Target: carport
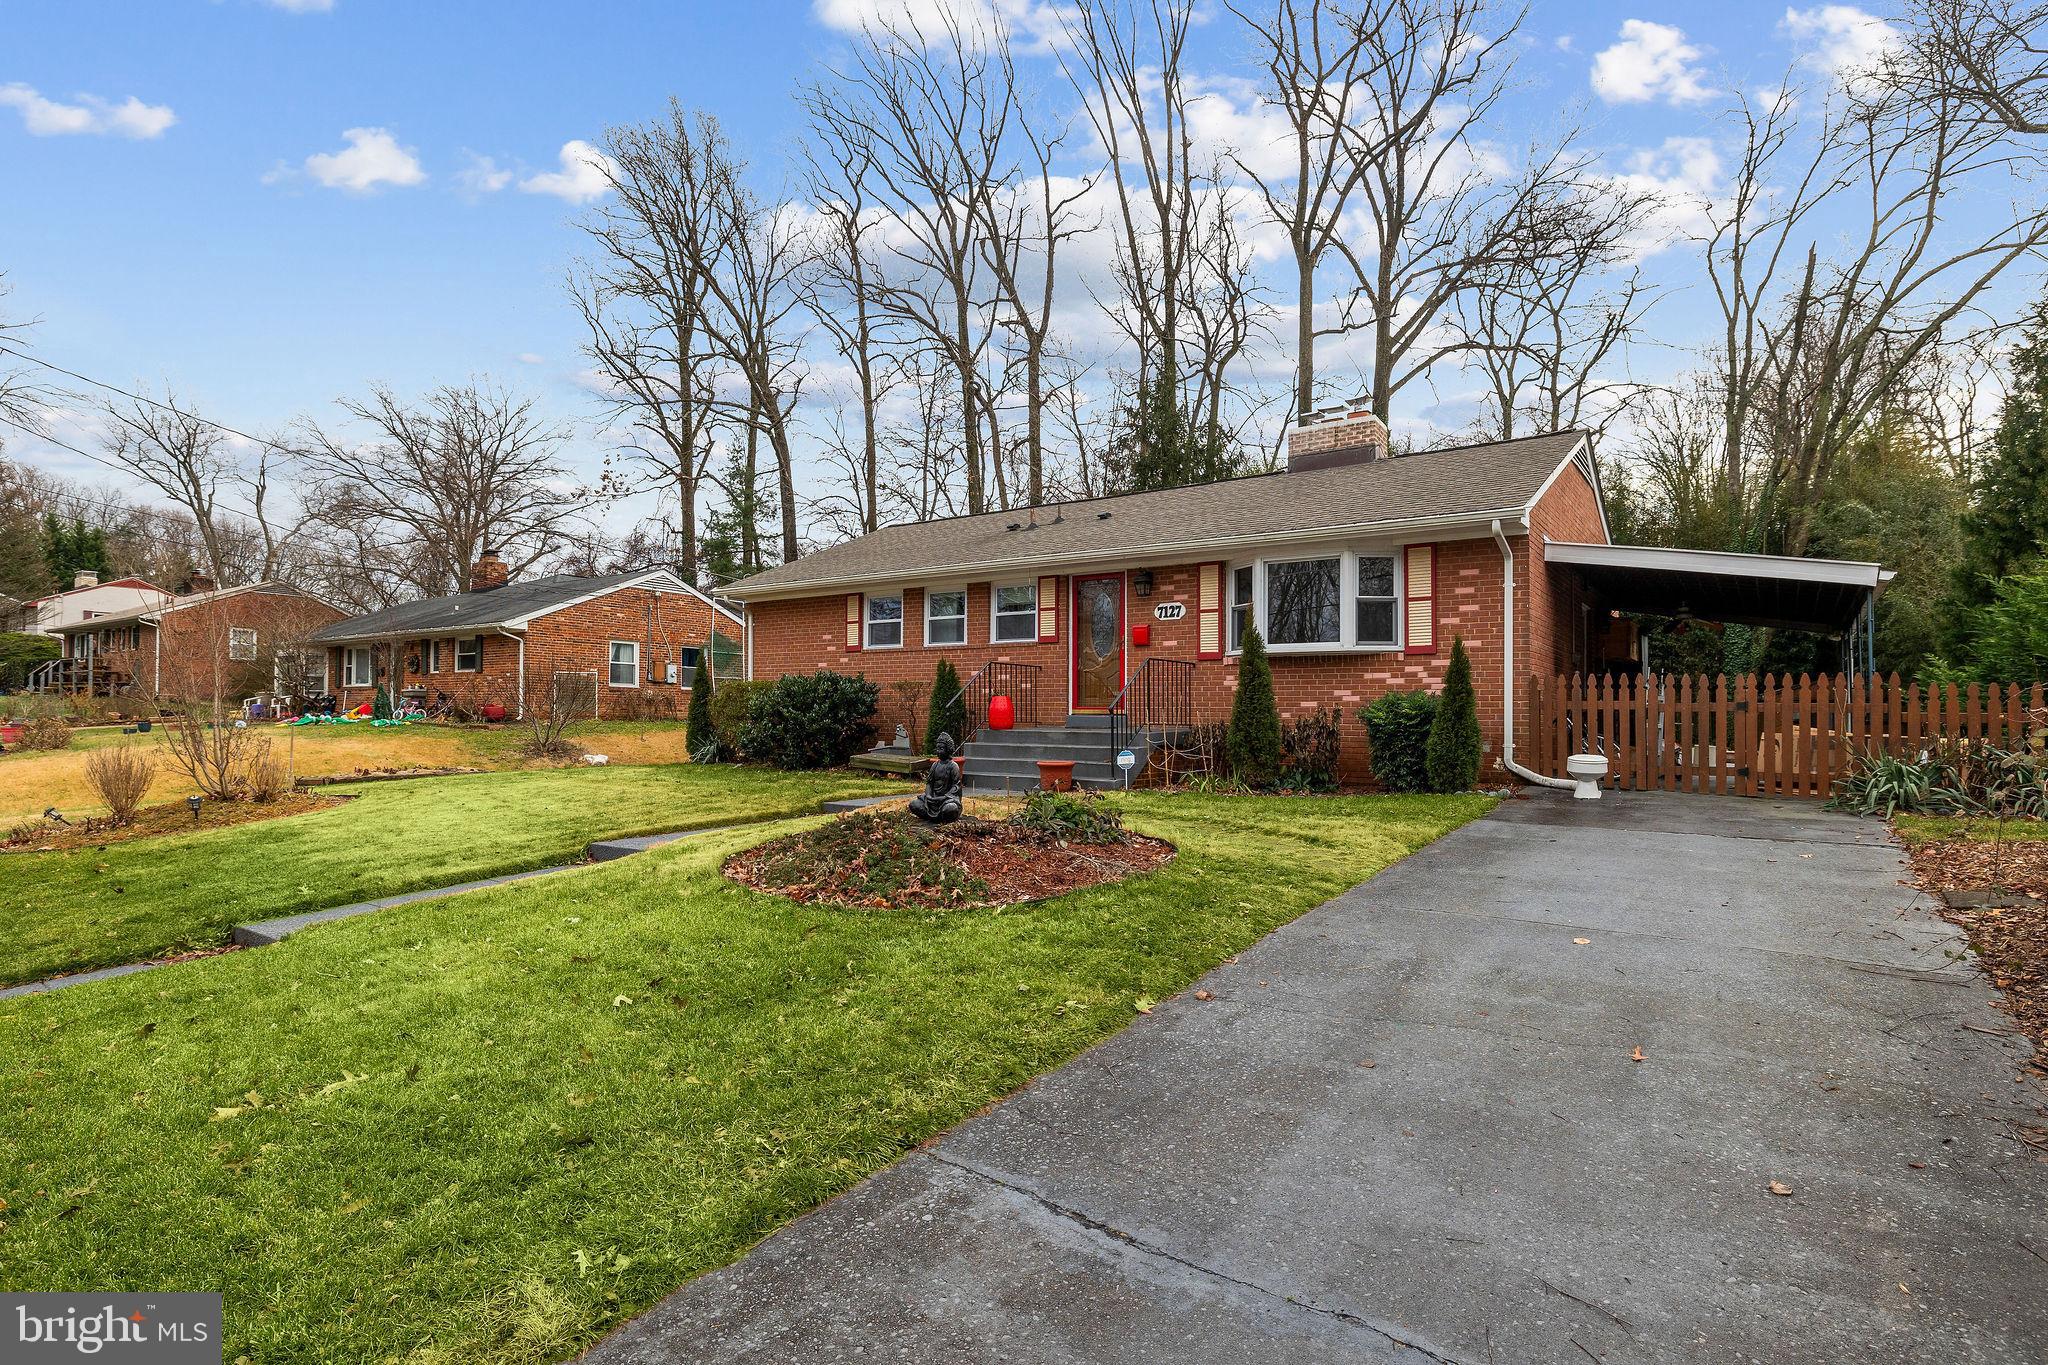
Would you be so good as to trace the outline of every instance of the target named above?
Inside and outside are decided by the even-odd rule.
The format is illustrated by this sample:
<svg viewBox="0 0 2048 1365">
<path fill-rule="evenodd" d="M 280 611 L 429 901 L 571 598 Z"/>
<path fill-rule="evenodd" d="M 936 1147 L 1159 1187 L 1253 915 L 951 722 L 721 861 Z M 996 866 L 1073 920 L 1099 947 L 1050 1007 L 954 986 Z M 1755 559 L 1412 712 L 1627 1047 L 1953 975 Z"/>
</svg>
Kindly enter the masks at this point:
<svg viewBox="0 0 2048 1365">
<path fill-rule="evenodd" d="M 1874 563 L 1727 552 L 1553 541 L 1545 545 L 1545 564 L 1571 569 L 1602 604 L 1615 610 L 1811 632 L 1840 637 L 1843 675 L 1874 673 L 1875 602 L 1895 573 Z"/>
</svg>

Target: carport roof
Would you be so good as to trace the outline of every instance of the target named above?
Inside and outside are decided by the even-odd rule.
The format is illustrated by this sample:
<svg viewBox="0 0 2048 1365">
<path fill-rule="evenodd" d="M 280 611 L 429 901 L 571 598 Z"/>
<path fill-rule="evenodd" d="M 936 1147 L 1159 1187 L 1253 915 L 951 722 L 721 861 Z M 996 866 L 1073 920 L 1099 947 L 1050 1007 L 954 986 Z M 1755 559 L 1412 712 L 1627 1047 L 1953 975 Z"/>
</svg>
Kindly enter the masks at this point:
<svg viewBox="0 0 2048 1365">
<path fill-rule="evenodd" d="M 1666 615 L 1686 614 L 1705 620 L 1833 633 L 1851 629 L 1871 598 L 1895 575 L 1874 563 L 1725 552 L 1549 541 L 1544 551 L 1545 563 L 1574 566 L 1611 609 Z"/>
</svg>

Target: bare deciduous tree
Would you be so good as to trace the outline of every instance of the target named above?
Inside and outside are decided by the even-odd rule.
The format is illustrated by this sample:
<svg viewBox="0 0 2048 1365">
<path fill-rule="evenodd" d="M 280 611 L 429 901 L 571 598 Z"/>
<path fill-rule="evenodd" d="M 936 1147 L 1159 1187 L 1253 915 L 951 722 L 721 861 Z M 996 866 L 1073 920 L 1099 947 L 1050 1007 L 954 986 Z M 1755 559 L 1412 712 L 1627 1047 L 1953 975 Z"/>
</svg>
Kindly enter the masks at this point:
<svg viewBox="0 0 2048 1365">
<path fill-rule="evenodd" d="M 516 574 L 559 549 L 582 512 L 584 497 L 557 456 L 566 433 L 534 413 L 532 401 L 475 382 L 436 389 L 415 405 L 378 386 L 366 400 L 337 400 L 345 415 L 362 428 L 360 440 L 333 434 L 306 421 L 299 453 L 300 471 L 317 492 L 317 520 L 360 543 L 366 560 L 425 596 L 463 590 L 469 571 L 485 548 L 496 549 Z"/>
<path fill-rule="evenodd" d="M 1980 111 L 2013 132 L 2035 136 L 2048 134 L 2048 5 L 2038 0 L 1908 0 L 1902 16 L 1907 36 L 1902 46 L 1882 61 L 1883 76 L 1896 86 L 1923 91 L 1930 98 Z"/>
<path fill-rule="evenodd" d="M 208 574 L 223 586 L 229 584 L 231 561 L 228 555 L 219 498 L 236 471 L 226 434 L 194 412 L 180 406 L 175 394 L 167 390 L 161 402 L 146 395 L 106 402 L 100 410 L 109 427 L 101 448 L 106 458 L 156 490 L 189 516 L 195 525 Z"/>
</svg>

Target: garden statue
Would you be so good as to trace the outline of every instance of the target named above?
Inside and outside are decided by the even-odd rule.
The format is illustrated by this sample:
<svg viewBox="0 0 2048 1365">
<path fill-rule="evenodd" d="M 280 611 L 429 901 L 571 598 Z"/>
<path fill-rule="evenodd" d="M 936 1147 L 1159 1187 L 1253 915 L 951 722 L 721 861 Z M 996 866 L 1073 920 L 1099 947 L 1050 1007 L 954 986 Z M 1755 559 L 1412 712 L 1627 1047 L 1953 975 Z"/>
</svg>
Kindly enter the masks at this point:
<svg viewBox="0 0 2048 1365">
<path fill-rule="evenodd" d="M 949 733 L 941 732 L 935 743 L 935 758 L 927 775 L 924 792 L 909 802 L 909 812 L 920 820 L 933 825 L 949 823 L 959 818 L 962 812 L 962 778 L 960 766 L 954 760 L 955 742 Z"/>
</svg>

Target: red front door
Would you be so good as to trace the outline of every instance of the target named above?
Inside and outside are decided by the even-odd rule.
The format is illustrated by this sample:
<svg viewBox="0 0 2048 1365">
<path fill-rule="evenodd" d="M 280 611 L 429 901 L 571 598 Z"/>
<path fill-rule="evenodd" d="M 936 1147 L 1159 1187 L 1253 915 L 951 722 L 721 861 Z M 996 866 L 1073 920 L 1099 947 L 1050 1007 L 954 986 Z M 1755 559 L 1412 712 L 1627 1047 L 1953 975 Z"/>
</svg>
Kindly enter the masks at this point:
<svg viewBox="0 0 2048 1365">
<path fill-rule="evenodd" d="M 1072 667 L 1073 671 L 1072 710 L 1079 712 L 1106 712 L 1121 692 L 1124 684 L 1125 655 L 1123 610 L 1124 576 L 1120 573 L 1072 579 Z"/>
</svg>

